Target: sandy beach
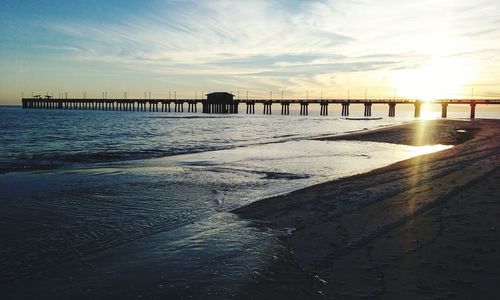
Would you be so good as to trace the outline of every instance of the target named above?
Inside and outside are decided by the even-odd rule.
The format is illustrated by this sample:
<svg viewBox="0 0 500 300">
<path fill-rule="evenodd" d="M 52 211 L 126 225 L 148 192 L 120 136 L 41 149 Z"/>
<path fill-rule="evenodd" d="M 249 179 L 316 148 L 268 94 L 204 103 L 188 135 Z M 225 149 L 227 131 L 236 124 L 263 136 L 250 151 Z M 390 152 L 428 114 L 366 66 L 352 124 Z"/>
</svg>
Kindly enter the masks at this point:
<svg viewBox="0 0 500 300">
<path fill-rule="evenodd" d="M 243 292 L 248 298 L 265 299 L 315 298 L 322 299 L 356 299 L 360 298 L 379 299 L 495 299 L 500 292 L 500 260 L 497 253 L 500 248 L 500 201 L 498 195 L 500 176 L 500 120 L 434 120 L 419 122 L 362 133 L 325 138 L 329 140 L 360 140 L 415 145 L 447 144 L 456 146 L 444 151 L 420 156 L 366 173 L 309 187 L 286 195 L 266 199 L 235 210 L 242 217 L 256 221 L 257 226 L 286 229 L 291 233 L 283 237 L 283 252 L 257 282 L 249 285 Z M 290 283 L 295 285 L 294 289 L 286 288 Z"/>
</svg>

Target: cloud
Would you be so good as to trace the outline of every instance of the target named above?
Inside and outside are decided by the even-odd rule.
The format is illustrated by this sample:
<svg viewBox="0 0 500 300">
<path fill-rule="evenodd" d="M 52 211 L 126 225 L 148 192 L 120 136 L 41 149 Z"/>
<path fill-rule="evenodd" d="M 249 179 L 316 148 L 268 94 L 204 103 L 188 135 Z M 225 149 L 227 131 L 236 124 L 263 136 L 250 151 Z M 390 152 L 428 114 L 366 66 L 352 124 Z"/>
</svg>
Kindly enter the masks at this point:
<svg viewBox="0 0 500 300">
<path fill-rule="evenodd" d="M 264 88 L 296 84 L 301 87 L 310 84 L 324 87 L 341 82 L 352 84 L 353 78 L 362 78 L 355 74 L 379 72 L 378 76 L 369 77 L 381 80 L 394 70 L 418 68 L 435 58 L 466 54 L 473 59 L 488 49 L 499 47 L 490 39 L 498 36 L 498 18 L 495 13 L 500 7 L 496 1 L 482 0 L 476 5 L 464 0 L 435 2 L 430 0 L 412 2 L 393 0 L 370 1 L 366 0 L 268 1 L 231 1 L 225 0 L 173 1 L 150 1 L 150 9 L 143 9 L 135 15 L 129 13 L 126 18 L 116 18 L 99 20 L 79 18 L 47 22 L 45 28 L 57 36 L 53 45 L 37 45 L 64 59 L 81 63 L 94 62 L 149 74 L 159 80 L 168 80 L 184 86 L 203 84 L 224 85 L 236 87 L 252 85 L 256 88 L 261 84 Z"/>
<path fill-rule="evenodd" d="M 159 62 L 163 58 L 168 61 L 199 63 L 209 63 L 227 59 L 229 55 L 236 60 L 242 57 L 256 57 L 270 55 L 302 54 L 308 56 L 312 48 L 324 48 L 323 52 L 329 52 L 332 46 L 348 43 L 354 39 L 343 34 L 315 26 L 301 21 L 308 13 L 307 11 L 298 11 L 293 15 L 286 14 L 278 8 L 278 1 L 257 1 L 245 4 L 226 1 L 201 1 L 196 3 L 190 2 L 165 7 L 157 11 L 118 23 L 102 24 L 91 24 L 80 22 L 47 25 L 50 29 L 70 38 L 81 47 L 93 48 L 98 52 L 93 57 L 97 59 L 113 56 L 128 59 L 138 58 Z M 300 4 L 301 9 L 310 5 Z"/>
</svg>

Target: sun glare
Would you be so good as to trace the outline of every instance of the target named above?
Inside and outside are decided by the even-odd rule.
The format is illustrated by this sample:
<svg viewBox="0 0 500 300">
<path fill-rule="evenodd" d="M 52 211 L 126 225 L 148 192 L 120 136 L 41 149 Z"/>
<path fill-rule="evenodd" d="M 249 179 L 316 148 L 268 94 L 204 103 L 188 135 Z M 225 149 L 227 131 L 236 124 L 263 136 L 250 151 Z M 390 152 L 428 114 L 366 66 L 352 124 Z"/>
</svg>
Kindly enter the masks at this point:
<svg viewBox="0 0 500 300">
<path fill-rule="evenodd" d="M 404 97 L 421 99 L 423 101 L 430 101 L 434 99 L 445 98 L 458 98 L 462 96 L 465 88 L 473 78 L 473 70 L 468 61 L 458 58 L 449 58 L 447 59 L 437 59 L 426 65 L 415 69 L 408 69 L 397 71 L 392 74 L 392 83 L 397 90 L 399 96 Z"/>
</svg>

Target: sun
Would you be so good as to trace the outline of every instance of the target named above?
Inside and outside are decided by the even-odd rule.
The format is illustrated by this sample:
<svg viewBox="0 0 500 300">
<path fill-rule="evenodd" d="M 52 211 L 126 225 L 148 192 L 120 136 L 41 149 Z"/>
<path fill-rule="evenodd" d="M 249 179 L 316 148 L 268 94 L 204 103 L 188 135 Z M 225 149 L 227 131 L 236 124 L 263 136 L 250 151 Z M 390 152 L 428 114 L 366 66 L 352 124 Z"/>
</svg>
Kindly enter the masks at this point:
<svg viewBox="0 0 500 300">
<path fill-rule="evenodd" d="M 401 70 L 397 71 L 392 74 L 392 84 L 397 90 L 399 97 L 414 98 L 427 102 L 435 99 L 452 98 L 459 98 L 464 94 L 464 89 L 469 85 L 474 76 L 473 69 L 467 60 L 455 57 L 451 58 L 435 59 L 428 64 L 418 68 Z"/>
</svg>

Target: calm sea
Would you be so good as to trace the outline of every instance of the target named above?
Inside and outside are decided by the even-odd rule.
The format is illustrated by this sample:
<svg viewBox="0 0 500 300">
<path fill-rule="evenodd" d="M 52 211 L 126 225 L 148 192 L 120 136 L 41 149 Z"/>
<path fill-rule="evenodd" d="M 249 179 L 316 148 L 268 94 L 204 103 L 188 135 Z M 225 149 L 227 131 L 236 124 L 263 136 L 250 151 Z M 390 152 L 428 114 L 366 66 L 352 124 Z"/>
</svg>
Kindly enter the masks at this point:
<svg viewBox="0 0 500 300">
<path fill-rule="evenodd" d="M 232 209 L 269 196 L 285 193 L 317 183 L 374 169 L 422 153 L 420 148 L 401 145 L 365 142 L 332 142 L 316 141 L 311 138 L 400 124 L 413 120 L 411 110 L 398 112 L 398 118 L 386 118 L 386 111 L 374 111 L 374 116 L 384 116 L 382 120 L 350 121 L 338 117 L 339 108 L 334 106 L 329 117 L 321 117 L 313 109 L 308 116 L 299 116 L 295 110 L 290 116 L 270 115 L 214 115 L 182 113 L 55 110 L 23 110 L 18 107 L 0 107 L 0 287 L 9 298 L 167 297 L 217 299 L 234 297 L 250 282 L 257 280 L 265 267 L 278 257 L 281 249 L 277 237 L 287 233 L 260 229 L 228 212 Z M 354 115 L 361 116 L 362 112 L 354 110 Z"/>
</svg>

